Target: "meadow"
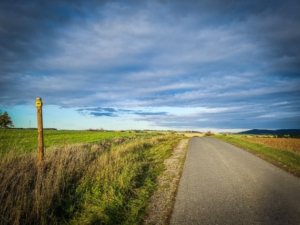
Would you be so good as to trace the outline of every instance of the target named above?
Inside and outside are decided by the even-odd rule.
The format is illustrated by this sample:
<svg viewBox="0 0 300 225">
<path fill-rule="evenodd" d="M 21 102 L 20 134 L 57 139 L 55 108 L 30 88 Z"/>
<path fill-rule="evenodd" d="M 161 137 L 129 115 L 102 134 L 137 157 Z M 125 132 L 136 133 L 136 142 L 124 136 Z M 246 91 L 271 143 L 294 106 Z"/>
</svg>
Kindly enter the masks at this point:
<svg viewBox="0 0 300 225">
<path fill-rule="evenodd" d="M 224 135 L 218 134 L 220 135 L 215 135 L 215 137 L 233 144 L 243 148 L 271 163 L 295 175 L 300 177 L 300 162 L 299 139 L 286 138 L 276 138 L 256 137 L 250 136 L 246 137 L 239 135 Z"/>
<path fill-rule="evenodd" d="M 98 142 L 102 140 L 110 140 L 118 138 L 134 136 L 141 136 L 146 135 L 142 133 L 137 133 L 133 131 L 120 132 L 114 131 L 110 132 L 94 131 L 54 130 L 44 130 L 44 144 L 45 148 L 55 145 L 62 145 L 78 143 L 89 143 Z M 37 130 L 17 129 L 0 129 L 0 154 L 9 152 L 11 150 L 21 152 L 30 152 L 35 150 L 38 148 L 37 139 Z M 146 134 L 148 135 L 158 135 L 154 132 Z"/>
<path fill-rule="evenodd" d="M 184 137 L 174 134 L 120 132 L 57 131 L 45 131 L 45 155 L 43 168 L 37 164 L 37 130 L 0 130 L 1 146 L 0 169 L 0 206 L 1 224 L 142 224 L 145 217 L 150 198 L 156 187 L 156 179 L 164 170 L 164 160 L 170 157 L 173 150 Z"/>
</svg>

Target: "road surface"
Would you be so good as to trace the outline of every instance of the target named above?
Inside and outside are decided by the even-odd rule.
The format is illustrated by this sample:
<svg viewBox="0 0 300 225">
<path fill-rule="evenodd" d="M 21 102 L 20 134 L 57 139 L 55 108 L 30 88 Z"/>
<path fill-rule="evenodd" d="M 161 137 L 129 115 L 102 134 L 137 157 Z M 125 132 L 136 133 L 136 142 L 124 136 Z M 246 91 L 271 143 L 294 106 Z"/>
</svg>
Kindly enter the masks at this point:
<svg viewBox="0 0 300 225">
<path fill-rule="evenodd" d="M 197 138 L 199 137 L 191 138 L 182 176 L 180 182 L 173 213 L 171 219 L 171 224 L 189 225 L 200 224 L 254 224 L 273 225 L 278 224 L 300 225 L 300 179 L 239 148 L 214 138 L 209 137 Z"/>
</svg>

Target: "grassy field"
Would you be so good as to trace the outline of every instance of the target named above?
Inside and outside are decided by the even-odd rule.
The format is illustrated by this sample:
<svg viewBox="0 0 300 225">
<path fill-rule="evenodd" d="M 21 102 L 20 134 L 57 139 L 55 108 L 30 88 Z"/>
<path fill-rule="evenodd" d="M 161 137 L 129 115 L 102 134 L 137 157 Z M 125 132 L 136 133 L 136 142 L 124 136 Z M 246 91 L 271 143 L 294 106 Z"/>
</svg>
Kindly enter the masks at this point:
<svg viewBox="0 0 300 225">
<path fill-rule="evenodd" d="M 44 142 L 45 148 L 55 145 L 62 145 L 78 143 L 89 143 L 98 142 L 102 140 L 109 140 L 117 138 L 136 136 L 143 136 L 146 134 L 140 133 L 136 133 L 132 131 L 122 132 L 111 132 L 89 131 L 78 131 L 56 130 L 44 130 Z M 38 148 L 37 141 L 37 130 L 7 129 L 0 129 L 0 155 L 8 152 L 11 150 L 21 152 L 30 152 Z M 147 135 L 157 135 L 157 133 L 153 132 L 151 133 L 147 133 Z"/>
<path fill-rule="evenodd" d="M 47 147 L 45 153 L 44 165 L 41 169 L 37 163 L 37 154 L 35 150 L 36 131 L 11 130 L 1 132 L 1 147 L 2 155 L 0 159 L 0 206 L 1 224 L 141 224 L 146 214 L 149 199 L 156 187 L 156 179 L 164 170 L 164 160 L 169 157 L 179 141 L 185 137 L 173 134 L 171 135 L 152 133 L 106 132 L 45 131 L 45 142 Z"/>
<path fill-rule="evenodd" d="M 269 138 L 267 144 L 265 140 L 263 143 L 260 138 L 246 138 L 242 136 L 238 135 L 215 135 L 215 137 L 233 144 L 241 147 L 254 153 L 258 156 L 275 165 L 300 177 L 300 155 L 298 151 L 292 151 L 285 146 L 288 146 L 279 144 L 284 141 L 285 142 L 289 142 L 289 146 L 293 145 L 294 142 L 299 143 L 298 140 L 291 139 L 287 140 L 281 140 L 281 138 Z M 259 139 L 261 142 L 258 142 Z"/>
</svg>

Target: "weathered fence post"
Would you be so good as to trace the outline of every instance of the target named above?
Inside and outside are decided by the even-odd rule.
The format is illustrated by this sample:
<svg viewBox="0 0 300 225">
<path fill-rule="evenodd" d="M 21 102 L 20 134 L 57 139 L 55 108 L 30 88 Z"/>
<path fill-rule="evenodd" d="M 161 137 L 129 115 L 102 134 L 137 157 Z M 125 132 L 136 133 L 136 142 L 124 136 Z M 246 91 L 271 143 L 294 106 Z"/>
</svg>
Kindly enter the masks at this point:
<svg viewBox="0 0 300 225">
<path fill-rule="evenodd" d="M 37 115 L 38 131 L 38 155 L 39 163 L 42 167 L 43 163 L 44 155 L 44 144 L 43 131 L 43 127 L 42 110 L 42 104 L 43 106 L 42 99 L 40 98 L 36 98 Z"/>
</svg>

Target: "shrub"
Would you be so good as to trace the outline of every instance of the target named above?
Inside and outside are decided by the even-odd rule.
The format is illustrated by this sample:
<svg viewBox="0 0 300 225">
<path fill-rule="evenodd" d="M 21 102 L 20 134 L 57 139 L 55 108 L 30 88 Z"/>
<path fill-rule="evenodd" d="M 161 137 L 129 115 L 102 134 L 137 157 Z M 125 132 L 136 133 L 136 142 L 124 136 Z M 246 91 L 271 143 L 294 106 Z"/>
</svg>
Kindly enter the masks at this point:
<svg viewBox="0 0 300 225">
<path fill-rule="evenodd" d="M 210 131 L 207 132 L 203 135 L 208 136 L 213 136 L 214 134 Z"/>
</svg>

